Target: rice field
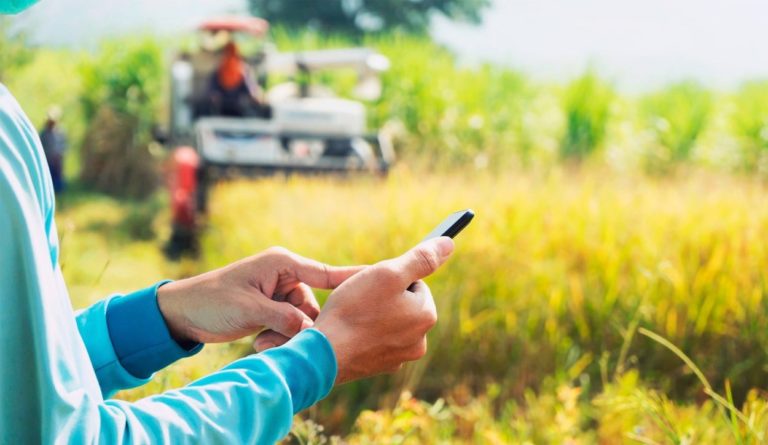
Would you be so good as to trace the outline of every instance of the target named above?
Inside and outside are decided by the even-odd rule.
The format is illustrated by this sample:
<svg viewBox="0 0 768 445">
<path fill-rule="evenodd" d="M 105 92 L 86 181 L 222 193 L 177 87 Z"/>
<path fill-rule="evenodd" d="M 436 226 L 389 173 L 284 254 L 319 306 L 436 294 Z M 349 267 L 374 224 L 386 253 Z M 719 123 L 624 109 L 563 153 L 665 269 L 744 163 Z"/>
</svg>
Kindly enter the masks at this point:
<svg viewBox="0 0 768 445">
<path fill-rule="evenodd" d="M 484 172 L 428 173 L 401 167 L 384 180 L 368 178 L 282 178 L 224 183 L 214 190 L 201 259 L 169 264 L 158 253 L 167 217 L 164 211 L 145 213 L 155 233 L 143 242 L 114 236 L 116 224 L 136 208 L 103 198 L 74 201 L 61 212 L 64 271 L 76 304 L 84 304 L 107 292 L 133 289 L 158 279 L 183 276 L 216 267 L 276 244 L 333 264 L 370 263 L 399 253 L 420 240 L 446 213 L 469 206 L 477 212 L 476 221 L 458 237 L 456 254 L 445 267 L 429 279 L 441 317 L 431 336 L 428 357 L 395 375 L 344 385 L 305 416 L 312 421 L 297 423 L 296 433 L 302 443 L 318 443 L 337 433 L 350 443 L 760 443 L 768 428 L 768 405 L 763 395 L 767 346 L 768 209 L 765 184 L 756 179 L 692 170 L 669 177 L 621 174 L 596 167 L 488 174 Z M 232 345 L 207 347 L 201 355 L 173 366 L 146 387 L 120 394 L 131 400 L 197 378 L 248 352 L 248 341 Z M 669 347 L 678 347 L 697 372 Z"/>
</svg>

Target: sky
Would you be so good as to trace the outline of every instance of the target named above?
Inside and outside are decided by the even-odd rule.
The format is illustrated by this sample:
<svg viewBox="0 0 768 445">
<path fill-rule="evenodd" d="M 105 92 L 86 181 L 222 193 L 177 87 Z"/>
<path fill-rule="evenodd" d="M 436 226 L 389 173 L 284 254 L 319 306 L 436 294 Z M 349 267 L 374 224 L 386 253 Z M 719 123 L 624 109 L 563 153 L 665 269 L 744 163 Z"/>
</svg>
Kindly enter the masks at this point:
<svg viewBox="0 0 768 445">
<path fill-rule="evenodd" d="M 467 60 L 491 60 L 517 67 L 526 72 L 553 79 L 570 78 L 591 65 L 626 89 L 643 90 L 685 78 L 694 78 L 714 87 L 728 89 L 747 79 L 768 76 L 768 0 L 497 0 L 480 28 L 452 24 L 440 19 L 434 29 L 434 36 L 455 49 Z"/>
<path fill-rule="evenodd" d="M 591 66 L 626 90 L 648 90 L 673 81 L 692 78 L 716 88 L 729 89 L 746 79 L 768 77 L 768 0 L 496 0 L 479 27 L 457 24 L 441 19 L 435 21 L 433 36 L 457 52 L 464 62 L 490 61 L 511 66 L 533 76 L 548 80 L 565 81 Z M 190 28 L 202 18 L 212 14 L 244 10 L 244 0 L 43 0 L 40 4 L 16 19 L 17 25 L 30 31 L 35 42 L 68 46 L 92 46 L 100 37 L 137 31 L 148 31 L 174 33 Z"/>
</svg>

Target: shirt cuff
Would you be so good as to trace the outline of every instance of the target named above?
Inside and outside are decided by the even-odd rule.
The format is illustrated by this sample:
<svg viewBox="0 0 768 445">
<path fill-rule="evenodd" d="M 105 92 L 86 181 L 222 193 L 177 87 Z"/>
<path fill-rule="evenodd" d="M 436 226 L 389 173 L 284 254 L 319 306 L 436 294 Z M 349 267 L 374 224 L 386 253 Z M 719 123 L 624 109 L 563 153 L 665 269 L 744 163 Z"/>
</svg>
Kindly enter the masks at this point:
<svg viewBox="0 0 768 445">
<path fill-rule="evenodd" d="M 260 358 L 267 360 L 277 373 L 283 376 L 290 391 L 294 414 L 313 405 L 327 396 L 333 387 L 338 372 L 336 357 L 332 347 L 324 334 L 313 328 L 302 331 L 282 346 L 274 348 L 258 354 Z"/>
<path fill-rule="evenodd" d="M 194 355 L 202 349 L 203 345 L 199 343 L 186 348 L 179 344 L 172 338 L 157 302 L 157 289 L 171 280 L 165 280 L 147 288 L 119 297 L 111 299 L 108 304 L 106 316 L 110 338 L 117 357 L 122 366 L 135 377 L 143 379 L 150 377 L 153 373 L 180 359 Z"/>
<path fill-rule="evenodd" d="M 86 347 L 90 360 L 95 372 L 104 398 L 111 397 L 117 390 L 131 388 L 147 383 L 148 379 L 140 379 L 133 375 L 124 368 L 117 358 L 109 333 L 106 320 L 106 315 L 109 298 L 97 302 L 93 305 L 77 313 L 76 320 L 81 337 Z"/>
</svg>

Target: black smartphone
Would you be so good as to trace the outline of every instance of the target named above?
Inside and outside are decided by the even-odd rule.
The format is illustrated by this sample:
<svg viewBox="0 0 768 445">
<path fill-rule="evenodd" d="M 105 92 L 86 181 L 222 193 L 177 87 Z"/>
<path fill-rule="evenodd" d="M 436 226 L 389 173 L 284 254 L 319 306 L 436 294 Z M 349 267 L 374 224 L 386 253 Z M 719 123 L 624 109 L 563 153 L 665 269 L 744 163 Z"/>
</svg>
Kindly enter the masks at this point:
<svg viewBox="0 0 768 445">
<path fill-rule="evenodd" d="M 475 215 L 471 209 L 465 209 L 451 214 L 423 239 L 422 241 L 441 236 L 447 236 L 453 238 L 457 235 L 471 222 Z"/>
</svg>

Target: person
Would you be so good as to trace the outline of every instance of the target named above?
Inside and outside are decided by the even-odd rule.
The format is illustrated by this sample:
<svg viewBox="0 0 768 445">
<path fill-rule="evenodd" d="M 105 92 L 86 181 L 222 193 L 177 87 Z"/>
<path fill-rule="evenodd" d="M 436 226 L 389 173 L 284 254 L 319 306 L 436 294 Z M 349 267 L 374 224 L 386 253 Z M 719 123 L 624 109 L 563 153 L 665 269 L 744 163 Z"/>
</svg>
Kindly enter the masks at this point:
<svg viewBox="0 0 768 445">
<path fill-rule="evenodd" d="M 257 114 L 261 107 L 259 89 L 252 78 L 247 64 L 242 60 L 236 45 L 233 41 L 229 41 L 223 48 L 221 62 L 210 78 L 208 90 L 208 97 L 210 101 L 211 112 L 216 115 L 235 117 L 242 117 Z"/>
<path fill-rule="evenodd" d="M 73 312 L 60 266 L 52 182 L 37 133 L 9 91 L 0 84 L 0 274 L 3 307 L 0 322 L 0 444 L 105 443 L 116 444 L 151 443 L 273 443 L 288 434 L 293 415 L 325 397 L 334 385 L 397 369 L 405 362 L 424 356 L 427 347 L 425 334 L 436 322 L 436 309 L 430 289 L 420 280 L 432 273 L 453 254 L 453 240 L 443 237 L 424 242 L 398 257 L 367 266 L 333 267 L 276 247 L 205 274 L 177 281 L 163 281 L 129 294 L 110 296 L 81 311 Z M 198 352 L 205 343 L 230 341 L 259 332 L 253 345 L 257 351 L 183 387 L 131 402 L 109 398 L 118 390 L 147 383 L 158 369 Z M 0 0 L 0 13 L 21 10 L 31 2 Z M 334 288 L 321 310 L 313 294 L 312 288 Z"/>
<path fill-rule="evenodd" d="M 52 106 L 48 111 L 46 121 L 43 128 L 40 132 L 39 136 L 48 165 L 52 181 L 53 188 L 55 193 L 59 193 L 63 191 L 64 187 L 63 168 L 64 153 L 67 147 L 66 136 L 60 129 L 58 125 L 61 117 L 61 108 L 57 106 Z"/>
</svg>

